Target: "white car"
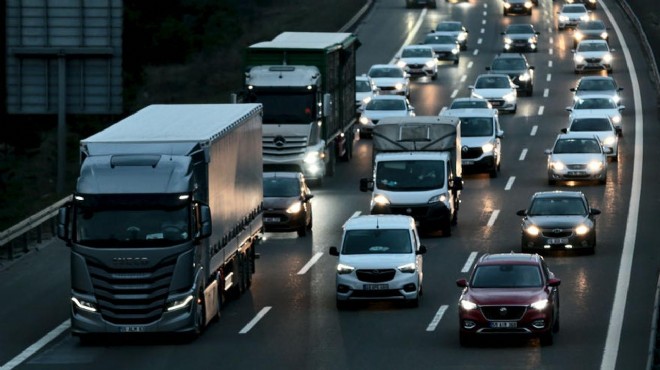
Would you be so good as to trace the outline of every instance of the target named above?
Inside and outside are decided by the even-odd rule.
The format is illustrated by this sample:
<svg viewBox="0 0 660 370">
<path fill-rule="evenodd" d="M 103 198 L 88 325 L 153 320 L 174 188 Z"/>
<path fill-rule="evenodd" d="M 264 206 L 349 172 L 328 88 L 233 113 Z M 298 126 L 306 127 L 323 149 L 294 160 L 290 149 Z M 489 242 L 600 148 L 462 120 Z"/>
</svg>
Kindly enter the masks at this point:
<svg viewBox="0 0 660 370">
<path fill-rule="evenodd" d="M 396 94 L 408 97 L 410 92 L 409 89 L 409 76 L 404 69 L 397 65 L 389 64 L 378 64 L 371 66 L 367 74 L 375 84 L 379 93 L 388 94 Z"/>
<path fill-rule="evenodd" d="M 463 51 L 467 50 L 467 42 L 469 31 L 463 26 L 462 22 L 458 21 L 441 21 L 436 27 L 435 29 L 431 30 L 431 33 L 439 32 L 440 33 L 448 33 L 452 35 L 460 45 L 460 50 Z"/>
<path fill-rule="evenodd" d="M 591 95 L 595 94 L 602 95 L 606 95 L 612 98 L 617 104 L 621 104 L 622 98 L 619 92 L 623 90 L 623 88 L 618 86 L 614 78 L 610 76 L 584 76 L 579 79 L 575 87 L 570 89 L 574 94 L 574 99 L 587 95 Z"/>
<path fill-rule="evenodd" d="M 584 40 L 579 42 L 574 52 L 574 72 L 577 74 L 589 70 L 606 70 L 608 74 L 613 72 L 612 63 L 612 52 L 606 40 Z"/>
<path fill-rule="evenodd" d="M 453 61 L 454 64 L 458 64 L 460 60 L 460 46 L 454 37 L 451 33 L 431 33 L 426 35 L 423 44 L 432 47 L 438 60 L 442 60 Z"/>
<path fill-rule="evenodd" d="M 356 104 L 356 109 L 357 113 L 360 113 L 364 107 L 364 105 L 370 101 L 374 95 L 376 95 L 377 90 L 376 86 L 370 77 L 365 74 L 360 76 L 356 76 L 356 86 L 355 90 L 356 98 L 355 100 Z"/>
<path fill-rule="evenodd" d="M 573 106 L 566 107 L 566 110 L 570 112 L 569 119 L 596 114 L 603 115 L 609 117 L 618 133 L 622 135 L 622 117 L 621 113 L 626 107 L 622 105 L 619 105 L 610 97 L 606 95 L 595 95 L 583 95 L 575 99 Z"/>
<path fill-rule="evenodd" d="M 403 48 L 400 55 L 398 56 L 396 64 L 404 69 L 409 74 L 412 76 L 425 76 L 429 77 L 433 80 L 437 79 L 438 68 L 434 50 L 431 46 L 421 45 L 411 45 Z"/>
<path fill-rule="evenodd" d="M 592 181 L 596 180 L 601 184 L 605 184 L 607 177 L 607 153 L 612 150 L 609 148 L 605 149 L 596 135 L 585 133 L 562 133 L 557 136 L 553 148 L 544 150 L 548 157 L 547 164 L 548 184 L 553 185 L 560 181 L 572 181 L 583 180 Z"/>
<path fill-rule="evenodd" d="M 608 157 L 614 161 L 618 161 L 618 133 L 608 116 L 593 113 L 583 115 L 583 117 L 572 117 L 569 122 L 568 127 L 562 130 L 562 133 L 577 132 L 595 135 L 598 137 L 604 147 L 611 148 L 611 153 L 608 153 Z"/>
<path fill-rule="evenodd" d="M 336 302 L 338 310 L 345 308 L 353 301 L 376 300 L 391 300 L 404 302 L 414 307 L 418 306 L 423 284 L 423 256 L 427 248 L 420 242 L 414 218 L 404 215 L 363 215 L 349 218 L 343 226 L 343 233 L 340 247 L 330 247 L 329 254 L 338 257 L 336 272 Z"/>
<path fill-rule="evenodd" d="M 397 95 L 376 95 L 364 106 L 359 119 L 359 137 L 365 137 L 372 134 L 374 127 L 382 118 L 387 117 L 415 116 L 414 109 L 410 104 L 406 97 Z"/>
<path fill-rule="evenodd" d="M 502 111 L 507 111 L 515 114 L 517 110 L 517 90 L 518 86 L 514 84 L 508 75 L 504 74 L 481 74 L 476 78 L 474 85 L 469 86 L 472 98 L 480 98 L 488 100 L 491 103 L 492 107 Z"/>
<path fill-rule="evenodd" d="M 590 11 L 584 6 L 586 5 L 579 3 L 581 4 L 564 4 L 561 9 L 558 13 L 558 30 L 563 30 L 566 28 L 575 28 L 579 22 L 589 20 L 590 16 Z"/>
</svg>

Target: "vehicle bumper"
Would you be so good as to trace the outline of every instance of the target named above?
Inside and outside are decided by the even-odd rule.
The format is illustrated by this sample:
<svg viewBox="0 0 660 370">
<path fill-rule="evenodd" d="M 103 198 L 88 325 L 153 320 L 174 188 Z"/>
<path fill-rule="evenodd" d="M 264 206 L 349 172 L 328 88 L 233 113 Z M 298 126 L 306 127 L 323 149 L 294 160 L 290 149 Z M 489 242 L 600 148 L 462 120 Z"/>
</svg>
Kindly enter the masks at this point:
<svg viewBox="0 0 660 370">
<path fill-rule="evenodd" d="M 448 224 L 451 220 L 451 210 L 442 202 L 422 205 L 417 204 L 413 205 L 376 205 L 371 209 L 371 214 L 394 214 L 407 215 L 413 217 L 421 229 L 438 229 L 440 225 Z"/>
<path fill-rule="evenodd" d="M 544 334 L 551 330 L 554 323 L 552 321 L 552 311 L 548 309 L 541 311 L 530 308 L 525 308 L 525 312 L 522 317 L 519 316 L 510 320 L 497 318 L 489 321 L 482 312 L 481 307 L 470 311 L 459 308 L 459 326 L 461 334 L 466 335 L 474 335 L 505 334 L 516 335 L 539 336 Z M 509 326 L 507 327 L 496 327 L 498 326 Z"/>
<path fill-rule="evenodd" d="M 577 235 L 571 230 L 565 230 L 554 234 L 552 229 L 545 229 L 535 237 L 523 232 L 521 239 L 521 247 L 530 250 L 561 250 L 584 249 L 589 249 L 595 247 L 595 235 L 591 232 L 584 235 Z"/>
<path fill-rule="evenodd" d="M 280 212 L 264 212 L 263 219 L 264 230 L 268 232 L 280 231 L 284 232 L 289 231 L 295 231 L 305 226 L 305 213 L 302 211 L 294 215 L 287 214 L 284 210 Z"/>
<path fill-rule="evenodd" d="M 359 269 L 349 274 L 337 274 L 336 281 L 336 297 L 338 301 L 357 300 L 410 300 L 418 298 L 419 290 L 419 276 L 418 272 L 410 273 L 404 273 L 396 270 L 396 266 L 389 269 L 396 271 L 393 278 L 387 281 L 369 282 L 358 279 L 358 273 Z"/>
<path fill-rule="evenodd" d="M 497 109 L 500 111 L 512 111 L 516 110 L 516 102 L 508 102 L 502 99 L 485 98 L 491 103 L 491 104 L 493 108 Z"/>
<path fill-rule="evenodd" d="M 606 169 L 602 169 L 602 170 L 594 172 L 589 172 L 589 170 L 563 171 L 559 172 L 552 170 L 548 170 L 548 179 L 552 180 L 561 181 L 569 181 L 573 180 L 578 181 L 585 181 L 606 180 Z"/>
<path fill-rule="evenodd" d="M 582 63 L 580 64 L 575 64 L 574 69 L 576 71 L 600 70 L 605 70 L 609 71 L 613 68 L 611 64 L 603 63 Z"/>
<path fill-rule="evenodd" d="M 558 22 L 558 27 L 559 29 L 570 28 L 575 28 L 578 24 L 580 21 L 578 18 L 577 20 L 573 20 L 561 21 Z"/>
<path fill-rule="evenodd" d="M 437 74 L 437 69 L 426 67 L 421 68 L 411 67 L 406 67 L 405 69 L 407 73 L 408 73 L 413 76 L 423 76 L 430 77 L 436 74 Z"/>
<path fill-rule="evenodd" d="M 460 59 L 460 55 L 459 53 L 455 54 L 449 51 L 439 51 L 441 52 L 436 51 L 435 53 L 436 57 L 437 60 L 444 61 L 456 61 Z"/>
<path fill-rule="evenodd" d="M 462 159 L 462 166 L 463 170 L 468 171 L 490 171 L 496 168 L 496 162 L 495 158 L 492 154 L 488 154 L 474 159 Z"/>
<path fill-rule="evenodd" d="M 530 43 L 526 41 L 520 42 L 513 41 L 515 42 L 508 44 L 505 43 L 504 48 L 505 51 L 536 51 L 537 49 L 537 44 L 535 43 Z"/>
</svg>

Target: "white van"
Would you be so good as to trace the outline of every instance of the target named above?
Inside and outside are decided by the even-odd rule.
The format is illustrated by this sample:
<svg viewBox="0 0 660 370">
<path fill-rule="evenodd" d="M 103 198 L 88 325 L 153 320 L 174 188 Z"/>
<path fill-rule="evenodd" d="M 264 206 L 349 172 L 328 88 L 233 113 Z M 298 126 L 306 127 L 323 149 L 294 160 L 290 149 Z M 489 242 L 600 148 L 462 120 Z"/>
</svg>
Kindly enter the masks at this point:
<svg viewBox="0 0 660 370">
<path fill-rule="evenodd" d="M 481 172 L 488 172 L 491 178 L 497 177 L 500 170 L 501 162 L 501 140 L 505 134 L 500 127 L 497 110 L 484 108 L 467 108 L 465 109 L 456 109 L 446 110 L 440 113 L 440 116 L 450 116 L 459 118 L 461 121 L 461 150 L 462 166 L 466 171 L 475 170 Z"/>
</svg>

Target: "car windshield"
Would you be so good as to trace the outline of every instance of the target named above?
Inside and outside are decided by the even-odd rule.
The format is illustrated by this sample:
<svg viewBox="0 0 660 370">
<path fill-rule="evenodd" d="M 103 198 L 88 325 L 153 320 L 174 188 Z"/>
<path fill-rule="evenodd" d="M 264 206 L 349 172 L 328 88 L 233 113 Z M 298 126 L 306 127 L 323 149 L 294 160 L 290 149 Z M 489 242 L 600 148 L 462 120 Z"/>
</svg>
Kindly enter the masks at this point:
<svg viewBox="0 0 660 370">
<path fill-rule="evenodd" d="M 376 78 L 404 78 L 404 71 L 399 68 L 376 68 L 369 71 L 369 77 Z"/>
<path fill-rule="evenodd" d="M 460 23 L 450 22 L 442 22 L 437 25 L 436 30 L 436 31 L 441 32 L 461 31 L 461 27 Z"/>
<path fill-rule="evenodd" d="M 380 189 L 392 191 L 405 191 L 438 189 L 444 187 L 445 172 L 444 161 L 428 160 L 404 160 L 402 161 L 382 161 L 377 164 L 376 171 L 376 186 Z"/>
<path fill-rule="evenodd" d="M 422 58 L 427 57 L 431 58 L 435 55 L 434 54 L 433 50 L 429 48 L 414 48 L 409 49 L 404 49 L 402 52 L 402 57 L 405 58 Z"/>
<path fill-rule="evenodd" d="M 522 70 L 527 68 L 526 64 L 524 60 L 519 58 L 498 58 L 493 61 L 491 68 L 491 70 Z"/>
<path fill-rule="evenodd" d="M 300 195 L 300 186 L 297 178 L 285 177 L 266 177 L 263 181 L 263 191 L 264 197 L 295 197 Z"/>
<path fill-rule="evenodd" d="M 449 109 L 475 108 L 491 108 L 491 107 L 490 103 L 486 100 L 457 100 L 453 101 Z"/>
<path fill-rule="evenodd" d="M 577 27 L 577 29 L 584 30 L 604 30 L 605 26 L 603 22 L 599 21 L 588 21 L 586 22 L 580 22 Z"/>
<path fill-rule="evenodd" d="M 488 89 L 503 88 L 510 88 L 510 84 L 507 78 L 502 77 L 488 76 L 478 78 L 474 88 Z"/>
<path fill-rule="evenodd" d="M 406 109 L 405 103 L 403 100 L 393 99 L 372 99 L 365 108 L 366 110 L 383 111 L 405 111 Z"/>
<path fill-rule="evenodd" d="M 616 90 L 616 87 L 614 81 L 607 79 L 589 79 L 583 80 L 578 84 L 577 90 L 584 91 L 603 91 Z"/>
<path fill-rule="evenodd" d="M 581 198 L 573 197 L 554 197 L 550 198 L 538 197 L 533 200 L 527 213 L 530 216 L 544 216 L 555 215 L 560 216 L 579 215 L 584 216 L 588 213 L 584 203 Z"/>
<path fill-rule="evenodd" d="M 564 6 L 562 9 L 562 13 L 586 13 L 586 8 L 585 8 L 582 6 Z"/>
<path fill-rule="evenodd" d="M 597 140 L 593 139 L 583 138 L 585 139 L 576 139 L 572 138 L 570 139 L 561 139 L 556 142 L 553 152 L 555 154 L 582 153 L 601 153 L 601 148 Z"/>
<path fill-rule="evenodd" d="M 608 98 L 590 98 L 588 99 L 579 99 L 575 104 L 574 109 L 613 109 L 617 108 L 617 106 L 612 99 Z"/>
<path fill-rule="evenodd" d="M 506 31 L 507 34 L 523 34 L 521 33 L 527 34 L 534 33 L 534 29 L 533 29 L 532 25 L 526 24 L 515 24 L 509 26 Z"/>
<path fill-rule="evenodd" d="M 446 35 L 428 35 L 430 36 L 426 36 L 424 43 L 427 44 L 455 44 L 455 40 L 452 36 Z"/>
<path fill-rule="evenodd" d="M 471 288 L 521 288 L 542 287 L 542 281 L 540 269 L 535 265 L 511 264 L 503 264 L 499 265 L 488 265 L 478 266 L 474 271 L 471 284 Z"/>
<path fill-rule="evenodd" d="M 370 92 L 372 91 L 371 84 L 368 82 L 370 81 L 362 80 L 357 80 L 356 83 L 356 92 Z"/>
<path fill-rule="evenodd" d="M 572 123 L 570 127 L 570 131 L 611 131 L 612 127 L 608 119 L 604 117 L 602 118 L 593 118 L 575 119 Z"/>
<path fill-rule="evenodd" d="M 597 42 L 580 42 L 576 50 L 579 52 L 606 51 L 610 50 L 609 49 L 607 43 Z"/>
<path fill-rule="evenodd" d="M 476 137 L 491 136 L 493 133 L 493 119 L 488 117 L 461 117 L 461 137 Z"/>
<path fill-rule="evenodd" d="M 361 254 L 404 254 L 412 252 L 412 244 L 409 230 L 405 229 L 369 229 L 365 230 L 348 230 L 346 231 L 342 248 L 342 254 L 348 255 Z"/>
</svg>

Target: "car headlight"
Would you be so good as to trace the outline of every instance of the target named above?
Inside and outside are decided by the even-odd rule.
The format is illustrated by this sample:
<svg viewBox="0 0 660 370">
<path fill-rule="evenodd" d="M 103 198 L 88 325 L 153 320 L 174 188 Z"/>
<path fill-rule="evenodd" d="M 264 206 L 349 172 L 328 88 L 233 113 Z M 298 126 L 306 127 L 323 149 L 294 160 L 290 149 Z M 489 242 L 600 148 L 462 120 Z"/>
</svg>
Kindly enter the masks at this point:
<svg viewBox="0 0 660 370">
<path fill-rule="evenodd" d="M 503 98 L 506 102 L 511 103 L 515 101 L 517 96 L 515 92 L 510 92 L 503 96 Z"/>
<path fill-rule="evenodd" d="M 608 33 L 606 32 L 602 32 L 600 35 L 601 38 L 603 39 L 607 39 L 608 37 Z"/>
<path fill-rule="evenodd" d="M 611 118 L 613 123 L 616 124 L 621 123 L 622 117 L 621 119 L 621 115 L 615 115 L 611 117 L 609 118 Z"/>
<path fill-rule="evenodd" d="M 397 61 L 396 65 L 402 68 L 406 67 L 407 63 L 405 61 L 401 60 Z"/>
<path fill-rule="evenodd" d="M 556 160 L 558 161 L 553 161 L 550 163 L 550 167 L 555 170 L 561 171 L 565 169 L 566 167 L 563 163 L 563 162 Z"/>
<path fill-rule="evenodd" d="M 603 144 L 610 147 L 614 145 L 616 141 L 616 140 L 615 136 L 608 136 L 603 140 Z"/>
<path fill-rule="evenodd" d="M 477 304 L 468 300 L 462 299 L 460 302 L 461 307 L 465 310 L 472 310 L 477 308 Z"/>
<path fill-rule="evenodd" d="M 304 162 L 309 164 L 310 163 L 314 163 L 320 160 L 321 158 L 321 154 L 317 151 L 311 151 L 306 153 L 304 158 Z"/>
<path fill-rule="evenodd" d="M 492 152 L 494 149 L 494 144 L 492 143 L 486 143 L 481 147 L 483 152 L 486 153 Z"/>
<path fill-rule="evenodd" d="M 590 229 L 585 225 L 580 225 L 575 228 L 575 233 L 578 235 L 584 235 L 588 233 Z"/>
<path fill-rule="evenodd" d="M 425 63 L 426 67 L 431 68 L 432 68 L 437 65 L 437 62 L 434 60 L 430 60 Z"/>
<path fill-rule="evenodd" d="M 97 312 L 97 309 L 95 304 L 91 302 L 83 300 L 79 300 L 78 298 L 72 296 L 71 300 L 75 306 L 79 309 L 90 312 Z"/>
<path fill-rule="evenodd" d="M 359 120 L 360 123 L 363 124 L 368 124 L 370 122 L 369 118 L 365 116 L 361 116 Z"/>
<path fill-rule="evenodd" d="M 612 55 L 608 53 L 603 56 L 603 61 L 606 63 L 610 63 L 612 60 Z"/>
<path fill-rule="evenodd" d="M 574 34 L 574 38 L 578 41 L 583 40 L 581 39 L 585 36 L 579 31 L 576 31 Z"/>
<path fill-rule="evenodd" d="M 535 39 L 532 37 L 531 37 L 527 40 L 529 44 L 533 44 L 535 43 Z"/>
<path fill-rule="evenodd" d="M 400 266 L 397 267 L 397 268 L 400 272 L 407 273 L 413 273 L 416 271 L 416 267 L 415 263 L 410 263 Z"/>
<path fill-rule="evenodd" d="M 189 295 L 185 297 L 185 298 L 173 301 L 168 303 L 167 307 L 167 311 L 173 311 L 188 307 L 193 300 L 194 299 L 193 295 Z"/>
<path fill-rule="evenodd" d="M 348 265 L 339 263 L 337 266 L 337 273 L 340 274 L 349 274 L 351 273 L 356 269 L 352 266 Z"/>
<path fill-rule="evenodd" d="M 530 307 L 537 310 L 541 310 L 545 309 L 548 305 L 549 301 L 546 299 L 542 299 L 531 304 Z"/>
<path fill-rule="evenodd" d="M 584 61 L 584 57 L 580 55 L 575 55 L 574 57 L 574 61 L 577 63 L 583 63 Z"/>
<path fill-rule="evenodd" d="M 432 197 L 428 200 L 428 204 L 430 204 L 442 202 L 446 202 L 448 198 L 447 194 L 445 193 L 443 193 Z"/>
<path fill-rule="evenodd" d="M 519 76 L 519 81 L 524 82 L 530 80 L 531 77 L 529 73 L 524 73 Z"/>
<path fill-rule="evenodd" d="M 510 44 L 512 43 L 512 39 L 508 37 L 506 37 L 505 36 L 504 41 L 506 44 Z"/>
<path fill-rule="evenodd" d="M 467 33 L 463 32 L 462 32 L 458 34 L 457 38 L 459 41 L 463 41 L 467 39 Z"/>
<path fill-rule="evenodd" d="M 585 15 L 580 16 L 580 20 L 583 21 L 588 21 L 589 19 L 589 15 L 587 14 L 583 14 Z"/>
<path fill-rule="evenodd" d="M 613 101 L 617 104 L 619 104 L 621 99 L 619 95 L 616 95 L 612 97 Z"/>
<path fill-rule="evenodd" d="M 460 48 L 454 47 L 451 51 L 454 55 L 458 54 L 460 50 L 458 49 Z"/>
<path fill-rule="evenodd" d="M 526 1 L 524 4 L 525 7 L 529 9 L 530 7 L 531 9 L 533 5 L 531 1 Z"/>
<path fill-rule="evenodd" d="M 531 236 L 537 236 L 540 234 L 540 230 L 537 226 L 533 225 L 529 225 L 524 229 L 525 231 L 525 232 Z"/>
<path fill-rule="evenodd" d="M 377 194 L 379 195 L 374 196 L 373 201 L 375 204 L 380 205 L 389 205 L 390 203 L 389 199 L 383 195 L 381 194 Z"/>
<path fill-rule="evenodd" d="M 506 2 L 503 4 L 504 8 L 508 8 L 507 9 L 511 7 L 511 6 L 512 5 L 507 2 Z"/>
<path fill-rule="evenodd" d="M 302 209 L 302 207 L 301 202 L 297 202 L 293 204 L 286 209 L 286 213 L 291 214 L 295 214 L 299 213 Z"/>
<path fill-rule="evenodd" d="M 563 15 L 560 15 L 559 17 L 559 21 L 563 22 L 567 22 L 568 21 L 568 17 Z"/>
<path fill-rule="evenodd" d="M 592 160 L 594 161 L 589 162 L 587 166 L 589 170 L 594 171 L 600 171 L 603 167 L 603 163 L 600 161 Z"/>
</svg>

